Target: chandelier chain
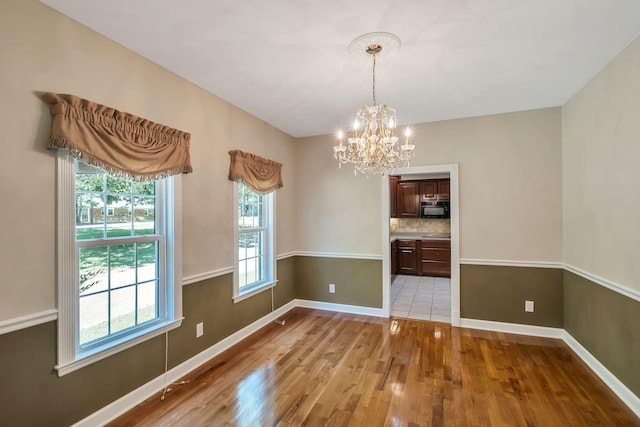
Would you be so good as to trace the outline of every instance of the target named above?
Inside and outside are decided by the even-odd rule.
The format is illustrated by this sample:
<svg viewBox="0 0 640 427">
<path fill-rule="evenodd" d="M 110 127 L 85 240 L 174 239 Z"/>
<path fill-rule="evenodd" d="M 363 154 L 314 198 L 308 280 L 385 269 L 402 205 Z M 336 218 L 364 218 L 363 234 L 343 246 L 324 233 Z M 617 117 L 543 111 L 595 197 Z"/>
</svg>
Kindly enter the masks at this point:
<svg viewBox="0 0 640 427">
<path fill-rule="evenodd" d="M 376 56 L 377 55 L 373 54 L 373 64 L 372 83 L 373 105 L 376 106 L 376 72 L 375 74 L 376 66 Z"/>
</svg>

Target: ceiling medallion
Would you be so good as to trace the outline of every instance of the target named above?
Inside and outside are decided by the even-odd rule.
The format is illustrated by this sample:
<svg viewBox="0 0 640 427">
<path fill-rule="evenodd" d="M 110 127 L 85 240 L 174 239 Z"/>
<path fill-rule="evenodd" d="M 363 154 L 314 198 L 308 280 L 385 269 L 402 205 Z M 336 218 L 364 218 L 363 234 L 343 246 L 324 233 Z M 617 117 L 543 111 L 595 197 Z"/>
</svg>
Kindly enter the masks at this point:
<svg viewBox="0 0 640 427">
<path fill-rule="evenodd" d="M 347 137 L 347 144 L 343 143 L 344 136 L 341 130 L 338 135 L 339 143 L 333 147 L 335 157 L 338 161 L 339 168 L 344 163 L 354 163 L 354 175 L 359 171 L 367 175 L 386 174 L 396 167 L 409 166 L 409 160 L 414 157 L 414 145 L 409 142 L 410 130 L 407 126 L 405 133 L 405 141 L 402 145 L 398 143 L 398 137 L 394 136 L 394 131 L 397 125 L 395 109 L 383 104 L 377 106 L 376 99 L 376 58 L 389 58 L 400 46 L 400 39 L 395 35 L 388 33 L 369 33 L 358 37 L 351 42 L 348 48 L 349 53 L 357 58 L 367 57 L 372 59 L 373 68 L 372 77 L 372 105 L 364 105 L 356 114 L 352 137 Z"/>
</svg>

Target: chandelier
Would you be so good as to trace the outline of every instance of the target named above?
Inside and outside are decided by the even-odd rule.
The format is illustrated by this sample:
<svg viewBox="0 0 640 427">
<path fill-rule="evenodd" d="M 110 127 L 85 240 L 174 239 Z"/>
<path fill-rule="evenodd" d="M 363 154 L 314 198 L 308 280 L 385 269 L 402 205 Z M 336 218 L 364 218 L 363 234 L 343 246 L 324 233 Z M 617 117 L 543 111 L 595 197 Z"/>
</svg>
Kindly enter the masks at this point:
<svg viewBox="0 0 640 427">
<path fill-rule="evenodd" d="M 359 54 L 363 52 L 371 57 L 373 65 L 372 78 L 372 89 L 373 101 L 372 105 L 364 105 L 356 114 L 352 136 L 347 138 L 347 142 L 343 143 L 344 135 L 341 129 L 338 134 L 339 143 L 333 147 L 334 155 L 340 168 L 344 163 L 353 163 L 356 176 L 358 171 L 367 175 L 382 174 L 389 174 L 393 168 L 409 166 L 409 160 L 414 157 L 414 151 L 415 145 L 410 143 L 409 139 L 411 132 L 408 126 L 405 131 L 405 141 L 401 144 L 394 134 L 397 125 L 395 109 L 383 104 L 377 106 L 376 99 L 376 56 L 381 56 L 385 47 L 387 53 L 400 47 L 400 39 L 391 33 L 368 33 L 355 39 L 349 46 L 349 52 L 353 54 Z"/>
</svg>

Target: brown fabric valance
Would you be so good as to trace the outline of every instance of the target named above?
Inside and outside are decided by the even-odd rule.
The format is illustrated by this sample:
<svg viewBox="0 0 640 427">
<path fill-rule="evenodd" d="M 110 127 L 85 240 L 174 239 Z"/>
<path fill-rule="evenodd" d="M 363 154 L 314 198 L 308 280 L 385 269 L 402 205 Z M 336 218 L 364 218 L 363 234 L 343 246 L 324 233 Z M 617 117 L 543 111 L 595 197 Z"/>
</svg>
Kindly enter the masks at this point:
<svg viewBox="0 0 640 427">
<path fill-rule="evenodd" d="M 267 194 L 283 187 L 281 172 L 282 164 L 271 160 L 266 159 L 250 153 L 245 153 L 239 150 L 228 151 L 231 157 L 230 163 L 228 180 L 242 182 L 260 194 Z"/>
<path fill-rule="evenodd" d="M 189 150 L 191 134 L 178 130 L 68 94 L 44 93 L 41 97 L 49 105 L 52 118 L 50 135 L 48 148 L 61 148 L 68 149 L 72 156 L 92 165 L 99 167 L 110 173 L 127 177 L 139 181 L 152 180 L 182 173 L 192 173 Z"/>
</svg>

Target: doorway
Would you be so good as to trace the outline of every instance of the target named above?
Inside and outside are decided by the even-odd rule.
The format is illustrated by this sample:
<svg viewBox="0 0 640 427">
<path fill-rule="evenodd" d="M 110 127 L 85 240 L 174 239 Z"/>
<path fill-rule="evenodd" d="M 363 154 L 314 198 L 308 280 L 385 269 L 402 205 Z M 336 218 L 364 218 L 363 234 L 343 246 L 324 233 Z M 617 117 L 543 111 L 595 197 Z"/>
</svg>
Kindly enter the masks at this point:
<svg viewBox="0 0 640 427">
<path fill-rule="evenodd" d="M 459 191 L 458 164 L 449 164 L 447 165 L 419 166 L 395 169 L 392 175 L 414 175 L 449 174 L 450 180 L 450 212 L 451 234 L 451 325 L 460 326 L 460 271 L 459 230 Z M 383 311 L 385 316 L 389 317 L 391 306 L 391 273 L 390 254 L 391 250 L 389 237 L 390 233 L 389 215 L 390 209 L 389 176 L 385 175 L 381 178 L 382 194 L 382 201 L 381 205 L 382 211 L 382 243 L 383 303 Z"/>
</svg>

